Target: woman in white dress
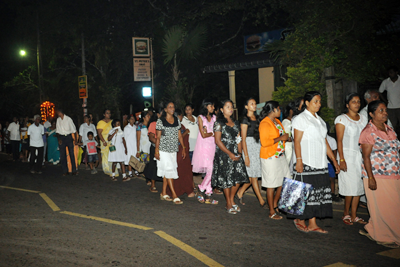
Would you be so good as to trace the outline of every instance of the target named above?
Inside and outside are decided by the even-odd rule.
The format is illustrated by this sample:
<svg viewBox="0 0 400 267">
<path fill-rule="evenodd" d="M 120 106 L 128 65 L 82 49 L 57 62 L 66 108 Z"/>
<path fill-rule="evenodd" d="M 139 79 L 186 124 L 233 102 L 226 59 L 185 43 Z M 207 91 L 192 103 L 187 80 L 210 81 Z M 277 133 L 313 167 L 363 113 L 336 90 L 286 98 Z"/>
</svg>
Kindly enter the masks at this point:
<svg viewBox="0 0 400 267">
<path fill-rule="evenodd" d="M 148 128 L 151 115 L 148 111 L 143 111 L 142 113 L 141 111 L 141 115 L 137 129 L 136 137 L 137 143 L 137 149 L 136 158 L 140 158 L 141 151 L 143 153 L 150 154 L 150 151 L 151 143 L 148 136 Z M 150 185 L 150 181 L 147 181 L 148 185 Z"/>
<path fill-rule="evenodd" d="M 126 177 L 125 166 L 124 164 L 127 153 L 127 149 L 125 140 L 124 133 L 121 128 L 121 124 L 120 120 L 116 119 L 112 121 L 112 130 L 110 130 L 108 137 L 108 141 L 111 141 L 108 158 L 108 161 L 112 163 L 112 181 L 117 181 L 117 178 L 115 176 L 115 171 L 117 163 L 119 163 L 121 167 L 123 173 L 123 177 L 122 181 L 125 182 L 130 180 L 130 178 Z M 116 149 L 111 149 L 113 145 Z"/>
<path fill-rule="evenodd" d="M 192 104 L 186 104 L 185 108 L 185 112 L 186 116 L 184 116 L 182 122 L 181 122 L 184 127 L 189 130 L 189 154 L 190 160 L 192 160 L 193 152 L 195 148 L 198 135 L 199 128 L 198 127 L 198 122 L 197 117 L 193 115 L 194 109 Z"/>
<path fill-rule="evenodd" d="M 131 116 L 128 121 L 128 123 L 125 127 L 124 130 L 125 140 L 127 148 L 127 153 L 125 161 L 125 165 L 127 165 L 129 170 L 128 177 L 133 179 L 132 168 L 129 164 L 129 163 L 131 156 L 132 156 L 136 157 L 137 151 L 137 143 L 136 132 L 135 117 Z"/>
<path fill-rule="evenodd" d="M 346 96 L 345 100 L 346 112 L 335 119 L 335 124 L 338 147 L 338 158 L 341 171 L 338 176 L 339 188 L 339 194 L 345 197 L 345 205 L 342 219 L 346 225 L 351 225 L 354 223 L 367 224 L 364 220 L 360 218 L 356 214 L 360 198 L 360 196 L 364 194 L 364 189 L 361 172 L 362 156 L 358 143 L 361 132 L 367 124 L 367 121 L 364 116 L 360 116 L 358 112 L 360 108 L 360 96 L 356 93 L 352 93 Z M 349 211 L 351 205 L 351 216 Z"/>
<path fill-rule="evenodd" d="M 282 122 L 285 132 L 289 134 L 289 138 L 285 145 L 285 156 L 288 164 L 290 164 L 290 162 L 292 158 L 293 145 L 291 136 L 292 128 L 292 118 L 294 114 L 295 109 L 296 109 L 294 100 L 285 107 L 283 114 L 284 119 L 285 118 Z"/>
</svg>

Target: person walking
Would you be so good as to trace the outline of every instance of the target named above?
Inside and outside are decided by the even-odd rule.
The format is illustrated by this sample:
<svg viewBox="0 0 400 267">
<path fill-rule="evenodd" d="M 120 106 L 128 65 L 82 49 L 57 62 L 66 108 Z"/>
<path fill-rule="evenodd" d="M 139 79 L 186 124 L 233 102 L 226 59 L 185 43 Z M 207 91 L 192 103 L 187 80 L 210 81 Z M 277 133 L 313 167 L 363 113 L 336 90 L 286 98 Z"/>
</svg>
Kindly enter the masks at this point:
<svg viewBox="0 0 400 267">
<path fill-rule="evenodd" d="M 126 177 L 125 162 L 127 154 L 127 150 L 124 133 L 121 127 L 121 123 L 119 119 L 115 119 L 112 123 L 113 128 L 110 131 L 108 137 L 108 141 L 110 141 L 110 147 L 109 151 L 108 160 L 112 165 L 112 174 L 111 181 L 118 181 L 115 174 L 116 166 L 119 163 L 121 167 L 123 177 L 122 181 L 125 182 L 132 180 L 128 177 Z"/>
<path fill-rule="evenodd" d="M 242 154 L 246 167 L 247 173 L 250 179 L 250 183 L 246 183 L 238 189 L 237 196 L 241 205 L 245 205 L 243 198 L 244 194 L 248 188 L 252 185 L 253 186 L 253 190 L 257 197 L 261 207 L 266 208 L 266 201 L 262 198 L 260 189 L 258 181 L 258 177 L 262 177 L 261 166 L 260 154 L 261 146 L 259 140 L 256 140 L 255 134 L 257 126 L 257 121 L 258 117 L 256 112 L 257 106 L 256 102 L 254 98 L 249 98 L 246 102 L 244 108 L 244 116 L 242 121 L 240 125 L 241 129 L 242 145 Z"/>
<path fill-rule="evenodd" d="M 70 162 L 75 163 L 74 146 L 78 141 L 78 134 L 75 126 L 71 118 L 65 114 L 61 108 L 56 111 L 58 116 L 56 124 L 56 132 L 58 135 L 58 139 L 60 154 L 60 159 L 63 172 L 63 176 L 69 175 L 68 174 L 67 151 L 68 147 L 68 153 L 70 160 Z M 73 175 L 77 175 L 78 173 L 76 164 L 73 164 L 71 170 Z M 74 139 L 72 135 L 76 136 Z"/>
<path fill-rule="evenodd" d="M 181 122 L 184 127 L 189 130 L 189 157 L 192 162 L 193 154 L 195 148 L 199 130 L 197 117 L 193 115 L 194 109 L 193 104 L 186 104 L 184 111 L 185 111 L 185 115 L 183 118 L 182 122 Z"/>
<path fill-rule="evenodd" d="M 322 98 L 320 93 L 315 91 L 308 91 L 304 97 L 305 110 L 295 117 L 292 122 L 292 126 L 294 139 L 294 156 L 295 160 L 293 174 L 296 180 L 300 180 L 313 186 L 313 189 L 308 197 L 303 215 L 294 215 L 288 214 L 287 218 L 293 218 L 295 226 L 299 231 L 307 233 L 307 232 L 325 234 L 329 232 L 324 230 L 317 225 L 316 218 L 332 217 L 333 213 L 332 206 L 332 200 L 329 175 L 328 173 L 327 156 L 330 158 L 338 174 L 340 169 L 326 139 L 327 133 L 326 123 L 317 114 L 321 107 Z M 308 227 L 305 223 L 306 219 L 309 222 Z"/>
<path fill-rule="evenodd" d="M 398 211 L 400 206 L 400 143 L 393 129 L 386 124 L 388 113 L 385 103 L 381 101 L 372 101 L 368 107 L 368 113 L 370 121 L 361 133 L 359 140 L 361 146 L 363 162 L 362 165 L 362 174 L 365 191 L 368 200 L 367 204 L 370 217 L 369 221 L 364 227 L 366 231 L 360 230 L 359 233 L 366 236 L 370 239 L 375 241 L 379 244 L 391 248 L 400 248 L 400 229 L 399 224 L 400 216 Z"/>
<path fill-rule="evenodd" d="M 60 161 L 60 153 L 58 144 L 58 140 L 56 130 L 56 122 L 54 119 L 51 123 L 51 125 L 47 130 L 48 137 L 47 138 L 48 149 L 47 154 L 47 158 L 48 162 L 54 164 L 52 165 L 57 165 Z"/>
<path fill-rule="evenodd" d="M 137 131 L 135 123 L 135 118 L 134 116 L 130 116 L 128 120 L 128 124 L 124 127 L 124 131 L 125 139 L 127 150 L 127 154 L 125 160 L 125 165 L 128 166 L 128 176 L 131 180 L 133 178 L 132 167 L 129 163 L 132 156 L 135 158 L 138 150 L 137 147 L 137 139 L 136 137 Z"/>
<path fill-rule="evenodd" d="M 20 126 L 17 117 L 13 117 L 13 122 L 9 124 L 8 128 L 7 129 L 9 133 L 9 137 L 11 144 L 12 153 L 13 157 L 13 161 L 18 161 L 19 159 L 19 150 L 21 137 L 20 136 Z"/>
<path fill-rule="evenodd" d="M 149 123 L 151 116 L 149 111 L 142 111 L 140 117 L 139 123 L 136 130 L 137 131 L 136 136 L 136 145 L 137 147 L 136 158 L 140 159 L 142 153 L 148 154 L 146 155 L 149 156 L 150 152 L 151 143 L 149 139 L 148 130 Z M 147 186 L 151 184 L 150 180 L 146 178 L 147 184 Z M 139 175 L 138 171 L 136 174 Z"/>
<path fill-rule="evenodd" d="M 335 120 L 335 124 L 338 148 L 338 159 L 341 172 L 338 174 L 339 190 L 339 194 L 345 196 L 344 211 L 342 219 L 345 224 L 350 225 L 354 223 L 367 224 L 362 218 L 357 217 L 357 210 L 361 195 L 364 195 L 364 186 L 361 177 L 361 168 L 362 158 L 358 143 L 361 132 L 367 124 L 367 120 L 358 113 L 361 104 L 359 95 L 356 93 L 350 93 L 345 98 L 345 106 L 346 108 L 344 114 L 338 116 Z M 349 212 L 351 206 L 351 216 Z"/>
<path fill-rule="evenodd" d="M 109 109 L 105 109 L 103 115 L 103 119 L 98 122 L 97 125 L 97 130 L 98 136 L 100 140 L 101 150 L 101 160 L 103 172 L 107 175 L 112 176 L 112 163 L 110 163 L 108 159 L 109 151 L 109 144 L 108 137 L 109 133 L 112 128 L 112 125 L 111 112 Z M 118 171 L 115 175 L 115 177 L 119 177 Z"/>
<path fill-rule="evenodd" d="M 184 144 L 181 132 L 180 133 L 181 124 L 178 118 L 174 115 L 175 111 L 175 107 L 174 102 L 170 101 L 165 103 L 164 110 L 161 116 L 157 121 L 156 125 L 157 135 L 155 150 L 155 157 L 157 160 L 157 176 L 163 177 L 163 185 L 162 192 L 160 195 L 160 200 L 171 201 L 175 204 L 184 204 L 177 195 L 174 188 L 174 179 L 179 179 L 177 168 L 177 153 L 179 150 L 179 143 Z M 182 158 L 186 159 L 186 147 L 183 147 L 182 154 Z M 167 186 L 171 190 L 172 199 L 166 192 Z"/>
<path fill-rule="evenodd" d="M 79 130 L 79 143 L 83 143 L 84 159 L 86 170 L 90 170 L 90 168 L 88 165 L 88 156 L 87 149 L 84 144 L 85 144 L 88 139 L 88 133 L 91 132 L 93 133 L 95 139 L 97 135 L 96 127 L 90 121 L 90 117 L 86 115 L 84 115 L 84 123 L 80 125 Z M 77 163 L 80 164 L 80 162 Z"/>
<path fill-rule="evenodd" d="M 44 145 L 43 136 L 45 132 L 44 126 L 40 124 L 41 119 L 40 115 L 35 115 L 34 118 L 34 123 L 29 126 L 27 131 L 28 137 L 29 135 L 30 153 L 30 171 L 33 175 L 35 173 L 39 174 L 43 173 L 41 171 L 43 161 Z"/>
<path fill-rule="evenodd" d="M 387 90 L 387 96 L 388 104 L 387 108 L 388 112 L 388 118 L 391 122 L 393 126 L 394 131 L 398 134 L 400 134 L 399 125 L 400 127 L 400 81 L 398 73 L 398 69 L 395 65 L 388 68 L 388 72 L 389 78 L 385 79 L 381 84 L 379 88 L 379 92 L 382 93 Z"/>
<path fill-rule="evenodd" d="M 282 216 L 279 215 L 278 207 L 278 201 L 280 197 L 284 178 L 290 178 L 290 173 L 288 164 L 284 153 L 285 151 L 285 143 L 289 138 L 289 134 L 285 132 L 282 124 L 279 120 L 281 113 L 278 101 L 268 101 L 265 104 L 260 114 L 258 121 L 259 126 L 256 135 L 257 140 L 259 139 L 261 143 L 261 149 L 260 153 L 262 170 L 262 186 L 267 188 L 267 198 L 269 209 L 269 218 L 275 220 L 281 220 Z"/>
<path fill-rule="evenodd" d="M 292 160 L 293 146 L 292 138 L 291 134 L 292 130 L 292 119 L 295 113 L 296 108 L 295 106 L 295 102 L 293 101 L 286 106 L 283 115 L 284 120 L 283 118 L 282 124 L 284 128 L 285 132 L 289 134 L 289 138 L 287 142 L 285 144 L 285 156 L 288 164 L 290 164 L 291 160 Z"/>
</svg>

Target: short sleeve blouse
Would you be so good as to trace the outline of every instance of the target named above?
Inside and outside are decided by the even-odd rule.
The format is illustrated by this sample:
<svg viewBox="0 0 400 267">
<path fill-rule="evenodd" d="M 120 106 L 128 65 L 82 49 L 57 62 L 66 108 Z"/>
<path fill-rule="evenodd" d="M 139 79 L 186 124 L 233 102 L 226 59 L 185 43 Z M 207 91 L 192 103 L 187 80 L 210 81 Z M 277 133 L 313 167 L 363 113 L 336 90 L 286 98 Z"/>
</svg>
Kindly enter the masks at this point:
<svg viewBox="0 0 400 267">
<path fill-rule="evenodd" d="M 345 129 L 343 137 L 343 148 L 344 150 L 348 150 L 359 151 L 359 138 L 362 130 L 363 130 L 367 123 L 367 121 L 364 116 L 360 115 L 360 119 L 357 121 L 353 120 L 345 114 L 343 114 L 338 116 L 335 120 L 335 125 L 339 123 L 345 126 Z"/>
<path fill-rule="evenodd" d="M 161 131 L 161 135 L 159 149 L 161 151 L 170 153 L 174 153 L 179 151 L 179 142 L 178 138 L 179 134 L 178 133 L 181 127 L 181 124 L 179 120 L 175 117 L 174 118 L 174 122 L 175 123 L 171 124 L 165 119 L 167 118 L 162 118 L 158 119 L 156 125 L 156 129 L 157 131 Z"/>
<path fill-rule="evenodd" d="M 326 124 L 316 113 L 314 117 L 307 109 L 292 119 L 292 131 L 294 132 L 295 129 L 303 132 L 302 139 L 300 143 L 301 147 L 301 155 L 295 155 L 295 158 L 301 157 L 304 164 L 314 168 L 327 168 L 327 150 L 326 143 L 327 129 Z"/>
<path fill-rule="evenodd" d="M 245 124 L 248 125 L 247 131 L 247 135 L 245 136 L 250 137 L 254 137 L 254 133 L 256 128 L 256 121 L 249 120 L 249 119 L 246 115 L 241 122 L 241 124 Z"/>
</svg>

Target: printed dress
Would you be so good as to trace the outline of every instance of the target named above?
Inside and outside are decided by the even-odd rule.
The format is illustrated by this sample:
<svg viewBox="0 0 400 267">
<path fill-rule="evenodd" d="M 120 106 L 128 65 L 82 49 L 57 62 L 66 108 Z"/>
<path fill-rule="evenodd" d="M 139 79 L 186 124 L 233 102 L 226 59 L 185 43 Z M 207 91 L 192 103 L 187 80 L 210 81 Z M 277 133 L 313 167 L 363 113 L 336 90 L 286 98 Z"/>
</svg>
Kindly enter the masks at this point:
<svg viewBox="0 0 400 267">
<path fill-rule="evenodd" d="M 212 187 L 218 187 L 224 189 L 232 187 L 237 184 L 248 183 L 249 179 L 244 162 L 242 157 L 240 157 L 239 161 L 234 161 L 230 159 L 229 155 L 224 152 L 216 145 L 213 168 L 212 179 Z M 233 128 L 229 126 L 224 123 L 218 121 L 214 123 L 214 132 L 221 132 L 221 140 L 227 149 L 236 155 L 238 154 L 238 145 L 236 142 L 236 138 L 240 132 L 240 127 L 238 121 L 235 121 Z"/>
</svg>

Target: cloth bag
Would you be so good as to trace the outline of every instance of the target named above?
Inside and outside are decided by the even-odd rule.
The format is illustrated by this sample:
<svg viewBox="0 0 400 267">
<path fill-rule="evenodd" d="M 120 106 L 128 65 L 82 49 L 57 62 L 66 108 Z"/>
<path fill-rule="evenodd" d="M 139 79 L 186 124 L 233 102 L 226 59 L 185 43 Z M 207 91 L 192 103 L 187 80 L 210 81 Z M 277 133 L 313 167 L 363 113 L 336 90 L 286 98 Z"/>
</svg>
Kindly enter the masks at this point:
<svg viewBox="0 0 400 267">
<path fill-rule="evenodd" d="M 303 215 L 305 208 L 307 200 L 313 188 L 311 184 L 304 183 L 302 175 L 301 176 L 301 181 L 297 181 L 294 179 L 290 179 L 285 177 L 283 182 L 281 196 L 278 203 L 278 209 L 290 214 L 297 215 Z"/>
<path fill-rule="evenodd" d="M 136 157 L 132 156 L 131 156 L 129 164 L 131 166 L 140 173 L 144 171 L 146 164 L 143 162 L 139 161 Z"/>
</svg>

